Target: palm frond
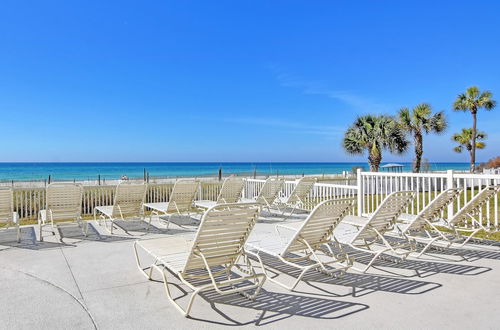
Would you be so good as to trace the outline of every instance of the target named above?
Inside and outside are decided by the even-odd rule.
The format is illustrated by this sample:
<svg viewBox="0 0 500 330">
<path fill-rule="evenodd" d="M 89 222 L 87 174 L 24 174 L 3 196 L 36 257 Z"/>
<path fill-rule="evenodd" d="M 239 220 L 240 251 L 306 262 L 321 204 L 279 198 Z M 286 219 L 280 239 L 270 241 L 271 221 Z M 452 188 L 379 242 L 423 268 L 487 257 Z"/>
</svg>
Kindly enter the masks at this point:
<svg viewBox="0 0 500 330">
<path fill-rule="evenodd" d="M 484 149 L 486 147 L 486 143 L 482 142 L 476 142 L 476 148 L 479 149 Z"/>
<path fill-rule="evenodd" d="M 447 128 L 448 124 L 444 111 L 441 111 L 436 113 L 431 117 L 430 117 L 424 128 L 426 130 L 426 134 L 431 132 L 439 134 L 444 132 Z"/>
</svg>

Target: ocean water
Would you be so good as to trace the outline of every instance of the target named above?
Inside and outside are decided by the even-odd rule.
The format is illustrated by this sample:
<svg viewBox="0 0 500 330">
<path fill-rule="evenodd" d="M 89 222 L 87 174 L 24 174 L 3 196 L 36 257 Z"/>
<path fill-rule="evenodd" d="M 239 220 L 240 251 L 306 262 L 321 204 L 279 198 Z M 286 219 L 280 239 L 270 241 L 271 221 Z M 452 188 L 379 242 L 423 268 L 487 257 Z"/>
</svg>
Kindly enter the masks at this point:
<svg viewBox="0 0 500 330">
<path fill-rule="evenodd" d="M 124 163 L 120 162 L 94 163 L 50 163 L 46 162 L 40 163 L 33 162 L 27 163 L 0 163 L 0 180 L 40 180 L 47 179 L 50 175 L 53 180 L 95 180 L 99 175 L 103 179 L 118 179 L 123 176 L 134 178 L 143 177 L 145 169 L 151 177 L 187 177 L 216 176 L 220 167 L 224 175 L 233 174 L 252 175 L 255 170 L 258 175 L 277 175 L 326 174 L 337 174 L 343 171 L 351 171 L 353 167 L 361 166 L 368 171 L 367 163 L 346 162 L 328 163 L 291 163 L 285 162 L 269 163 L 257 162 L 253 163 L 247 162 L 227 162 L 223 163 L 207 162 L 180 162 Z M 468 163 L 430 163 L 430 169 L 436 171 L 451 169 L 456 170 L 466 170 L 470 167 Z M 402 163 L 405 171 L 411 171 L 411 163 Z"/>
</svg>

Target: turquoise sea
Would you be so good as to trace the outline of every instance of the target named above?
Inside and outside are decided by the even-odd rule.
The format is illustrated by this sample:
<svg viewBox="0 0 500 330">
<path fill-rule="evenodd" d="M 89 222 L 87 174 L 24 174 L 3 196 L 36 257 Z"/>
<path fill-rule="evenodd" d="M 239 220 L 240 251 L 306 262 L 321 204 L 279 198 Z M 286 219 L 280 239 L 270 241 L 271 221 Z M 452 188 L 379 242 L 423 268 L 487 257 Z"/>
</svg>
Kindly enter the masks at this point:
<svg viewBox="0 0 500 330">
<path fill-rule="evenodd" d="M 336 174 L 345 171 L 351 171 L 353 167 L 360 166 L 368 170 L 367 163 L 344 162 L 328 163 L 314 163 L 280 162 L 272 163 L 254 162 L 225 162 L 221 163 L 209 162 L 153 162 L 135 163 L 125 162 L 65 163 L 61 162 L 53 163 L 46 162 L 40 163 L 33 162 L 27 163 L 0 163 L 0 180 L 43 180 L 49 178 L 57 180 L 94 180 L 99 176 L 103 179 L 118 179 L 123 176 L 134 178 L 143 177 L 145 169 L 151 177 L 187 177 L 216 176 L 220 167 L 224 175 L 232 174 L 251 175 L 255 172 L 259 175 L 277 174 L 282 175 L 323 174 Z M 430 163 L 430 170 L 468 170 L 469 163 Z M 404 171 L 411 171 L 411 163 L 399 163 L 405 166 Z"/>
</svg>

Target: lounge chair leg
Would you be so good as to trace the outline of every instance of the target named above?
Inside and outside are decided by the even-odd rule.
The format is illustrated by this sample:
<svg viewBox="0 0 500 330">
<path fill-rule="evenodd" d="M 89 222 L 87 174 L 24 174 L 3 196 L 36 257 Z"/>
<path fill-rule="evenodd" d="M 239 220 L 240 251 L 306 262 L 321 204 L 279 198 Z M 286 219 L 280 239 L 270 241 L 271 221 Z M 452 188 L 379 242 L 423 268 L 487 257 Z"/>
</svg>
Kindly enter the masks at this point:
<svg viewBox="0 0 500 330">
<path fill-rule="evenodd" d="M 427 250 L 431 248 L 433 243 L 440 238 L 438 237 L 437 237 L 433 239 L 428 243 L 427 244 L 422 250 L 416 257 L 416 258 L 420 258 Z"/>
<path fill-rule="evenodd" d="M 149 220 L 148 225 L 146 229 L 146 233 L 150 233 L 149 232 L 151 225 L 152 217 L 149 217 Z"/>
<path fill-rule="evenodd" d="M 101 218 L 104 224 L 105 229 L 112 235 L 113 234 L 114 220 L 115 219 L 109 219 L 111 223 L 110 227 L 108 227 L 108 223 L 107 220 L 109 220 L 106 217 L 102 217 L 101 215 L 100 219 Z"/>
<path fill-rule="evenodd" d="M 82 224 L 83 228 L 82 228 L 84 232 L 84 236 L 87 237 L 88 235 L 88 222 L 83 222 Z"/>
<path fill-rule="evenodd" d="M 297 207 L 298 206 L 294 206 L 291 211 L 289 215 L 288 213 L 288 215 L 284 217 L 283 221 L 284 221 L 290 218 L 294 213 Z M 283 217 L 284 214 L 286 209 L 285 208 L 282 214 Z"/>
<path fill-rule="evenodd" d="M 299 268 L 303 269 L 301 273 L 295 281 L 291 286 L 288 286 L 275 279 L 268 275 L 268 271 L 265 266 L 263 261 L 259 254 L 260 253 L 255 253 L 249 252 L 247 251 L 246 253 L 251 255 L 255 257 L 258 261 L 266 279 L 281 287 L 282 287 L 290 291 L 293 291 L 298 284 L 300 282 L 307 271 L 316 266 L 317 265 L 312 265 L 308 267 L 303 268 L 301 267 Z M 259 291 L 263 284 L 263 282 L 262 281 L 262 283 L 258 289 Z M 256 296 L 258 292 L 258 291 L 253 295 Z"/>
<path fill-rule="evenodd" d="M 352 268 L 361 272 L 362 273 L 366 273 L 367 271 L 377 259 L 383 252 L 386 252 L 386 250 L 382 250 L 374 255 L 374 256 L 368 264 L 363 270 L 357 269 L 359 268 L 352 267 Z"/>
<path fill-rule="evenodd" d="M 304 269 L 303 270 L 294 283 L 289 289 L 291 291 L 293 291 L 298 284 L 302 279 L 304 275 L 305 275 L 307 271 L 311 269 L 311 267 L 308 267 Z"/>
<path fill-rule="evenodd" d="M 43 242 L 42 226 L 42 223 L 40 223 L 39 226 L 39 241 L 42 242 Z"/>
<path fill-rule="evenodd" d="M 180 312 L 186 317 L 188 316 L 191 310 L 194 300 L 201 290 L 199 289 L 193 291 L 192 295 L 189 300 L 188 304 L 185 310 L 174 300 L 171 294 L 169 286 L 169 282 L 166 274 L 164 269 L 161 268 L 157 265 L 152 265 L 152 269 L 154 267 L 157 271 L 161 273 L 163 278 L 165 290 L 166 291 L 167 297 L 169 300 L 177 309 Z"/>
<path fill-rule="evenodd" d="M 480 229 L 477 229 L 470 234 L 460 246 L 461 247 L 465 246 L 465 244 L 469 242 L 472 238 L 473 240 L 473 236 L 478 233 L 478 232 L 482 230 L 482 228 L 478 228 Z"/>
<path fill-rule="evenodd" d="M 137 247 L 137 241 L 135 241 L 133 245 L 134 253 L 136 260 L 136 264 L 138 268 L 145 277 L 149 280 L 151 280 L 153 267 L 152 266 L 145 268 L 141 265 Z M 144 270 L 148 269 L 149 267 L 149 274 Z"/>
<path fill-rule="evenodd" d="M 97 212 L 95 208 L 93 212 L 94 216 L 94 221 L 95 221 L 100 225 L 102 225 L 99 217 L 99 221 L 97 218 Z"/>
</svg>

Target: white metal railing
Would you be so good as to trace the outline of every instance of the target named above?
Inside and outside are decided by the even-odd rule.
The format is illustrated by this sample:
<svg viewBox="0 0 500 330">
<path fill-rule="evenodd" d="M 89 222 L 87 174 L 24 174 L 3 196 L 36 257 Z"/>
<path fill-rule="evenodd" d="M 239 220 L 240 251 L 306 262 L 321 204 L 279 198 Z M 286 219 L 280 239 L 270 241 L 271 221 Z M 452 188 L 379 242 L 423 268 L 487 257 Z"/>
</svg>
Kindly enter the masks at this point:
<svg viewBox="0 0 500 330">
<path fill-rule="evenodd" d="M 358 186 L 326 183 L 316 183 L 310 193 L 308 198 L 302 207 L 307 210 L 312 210 L 316 205 L 322 201 L 329 199 L 356 197 Z M 259 193 L 266 180 L 252 179 L 247 179 L 244 191 L 244 198 L 255 198 Z M 290 196 L 298 181 L 285 181 L 284 187 L 280 193 L 280 197 L 286 197 Z"/>
<path fill-rule="evenodd" d="M 496 174 L 481 174 L 455 173 L 451 170 L 440 173 L 398 173 L 376 172 L 362 172 L 358 170 L 357 177 L 357 185 L 360 192 L 358 196 L 358 214 L 366 214 L 374 211 L 377 207 L 387 195 L 395 191 L 410 190 L 417 192 L 416 197 L 412 203 L 407 208 L 406 212 L 412 214 L 416 214 L 420 211 L 427 205 L 442 191 L 449 188 L 462 188 L 464 191 L 454 203 L 448 208 L 446 216 L 450 219 L 455 211 L 462 207 L 483 189 L 487 186 L 492 185 L 500 185 L 500 175 Z M 498 226 L 499 220 L 498 207 L 499 197 L 497 196 L 486 203 L 488 204 L 480 211 L 479 216 L 484 223 L 488 225 L 494 224 Z"/>
<path fill-rule="evenodd" d="M 250 199 L 255 198 L 257 197 L 265 182 L 265 180 L 257 179 L 247 179 L 244 187 L 243 194 L 243 198 Z"/>
</svg>

